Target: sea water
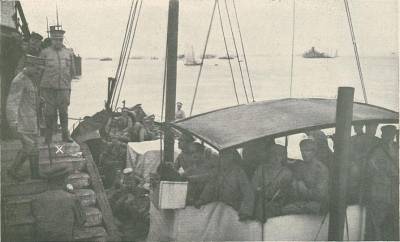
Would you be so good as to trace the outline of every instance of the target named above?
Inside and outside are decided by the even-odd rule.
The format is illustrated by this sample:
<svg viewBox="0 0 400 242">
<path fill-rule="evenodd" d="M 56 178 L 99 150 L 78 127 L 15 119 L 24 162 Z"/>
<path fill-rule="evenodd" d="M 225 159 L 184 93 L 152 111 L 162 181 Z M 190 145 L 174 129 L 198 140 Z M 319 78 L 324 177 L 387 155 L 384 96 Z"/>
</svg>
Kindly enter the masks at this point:
<svg viewBox="0 0 400 242">
<path fill-rule="evenodd" d="M 354 57 L 341 57 L 326 59 L 306 59 L 299 56 L 294 57 L 293 69 L 291 69 L 291 57 L 275 56 L 247 56 L 248 66 L 255 101 L 293 97 L 307 98 L 311 97 L 336 98 L 338 86 L 351 86 L 355 88 L 355 101 L 364 102 L 363 92 L 357 67 Z M 130 107 L 140 103 L 147 114 L 155 114 L 156 119 L 160 120 L 164 74 L 164 59 L 153 60 L 146 59 L 130 59 L 117 106 L 122 107 L 122 101 L 126 100 L 126 106 Z M 115 57 L 112 61 L 100 61 L 96 59 L 82 59 L 82 75 L 78 80 L 74 80 L 72 84 L 71 104 L 69 110 L 70 117 L 79 118 L 92 115 L 103 109 L 107 94 L 107 78 L 115 76 L 118 61 Z M 361 65 L 368 102 L 372 104 L 398 111 L 399 107 L 399 87 L 398 56 L 389 57 L 361 57 Z M 230 106 L 237 105 L 233 82 L 228 60 L 214 59 L 206 59 L 200 78 L 192 115 Z M 177 81 L 176 100 L 183 103 L 183 109 L 189 117 L 200 66 L 185 66 L 182 60 L 179 60 L 177 66 Z M 239 101 L 242 104 L 247 102 L 242 80 L 238 59 L 232 59 L 233 78 L 235 83 Z M 244 60 L 240 64 L 248 99 L 253 101 Z M 297 148 L 293 156 L 300 155 Z"/>
</svg>

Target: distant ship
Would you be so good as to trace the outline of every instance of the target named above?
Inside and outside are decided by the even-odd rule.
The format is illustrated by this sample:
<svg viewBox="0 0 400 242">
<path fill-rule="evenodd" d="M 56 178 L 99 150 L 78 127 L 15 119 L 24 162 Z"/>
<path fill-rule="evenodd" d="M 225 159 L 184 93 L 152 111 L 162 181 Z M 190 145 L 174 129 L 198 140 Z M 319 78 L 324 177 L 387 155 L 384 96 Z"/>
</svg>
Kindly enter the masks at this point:
<svg viewBox="0 0 400 242">
<path fill-rule="evenodd" d="M 108 57 L 104 57 L 106 58 L 101 58 L 100 61 L 112 61 L 112 58 Z"/>
<path fill-rule="evenodd" d="M 204 59 L 212 59 L 216 58 L 216 55 L 210 54 L 205 54 L 204 57 Z"/>
<path fill-rule="evenodd" d="M 130 59 L 134 59 L 139 60 L 140 59 L 144 59 L 144 57 L 142 56 L 132 56 L 134 57 L 130 57 Z"/>
<path fill-rule="evenodd" d="M 338 54 L 337 49 L 335 55 L 332 56 L 327 54 L 323 52 L 320 52 L 315 49 L 315 47 L 312 47 L 312 48 L 304 53 L 302 54 L 303 58 L 334 58 L 338 56 Z"/>
<path fill-rule="evenodd" d="M 194 50 L 192 45 L 191 52 L 185 55 L 185 60 L 184 65 L 187 66 L 194 66 L 201 65 L 201 62 L 199 62 L 195 59 L 195 55 Z"/>
<path fill-rule="evenodd" d="M 150 57 L 151 60 L 158 60 L 159 58 L 155 56 Z"/>
<path fill-rule="evenodd" d="M 227 56 L 223 56 L 217 58 L 219 59 L 234 59 L 235 57 L 231 55 Z"/>
</svg>

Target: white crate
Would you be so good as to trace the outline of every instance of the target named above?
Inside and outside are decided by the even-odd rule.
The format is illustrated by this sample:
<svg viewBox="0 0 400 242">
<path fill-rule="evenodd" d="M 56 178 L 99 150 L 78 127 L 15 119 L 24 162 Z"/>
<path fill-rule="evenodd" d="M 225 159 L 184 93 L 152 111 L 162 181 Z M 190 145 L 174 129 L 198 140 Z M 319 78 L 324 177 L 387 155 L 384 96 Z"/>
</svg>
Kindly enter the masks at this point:
<svg viewBox="0 0 400 242">
<path fill-rule="evenodd" d="M 159 186 L 154 189 L 153 198 L 153 202 L 155 206 L 159 209 L 176 209 L 185 208 L 187 194 L 188 182 L 182 182 L 164 181 L 160 181 Z"/>
</svg>

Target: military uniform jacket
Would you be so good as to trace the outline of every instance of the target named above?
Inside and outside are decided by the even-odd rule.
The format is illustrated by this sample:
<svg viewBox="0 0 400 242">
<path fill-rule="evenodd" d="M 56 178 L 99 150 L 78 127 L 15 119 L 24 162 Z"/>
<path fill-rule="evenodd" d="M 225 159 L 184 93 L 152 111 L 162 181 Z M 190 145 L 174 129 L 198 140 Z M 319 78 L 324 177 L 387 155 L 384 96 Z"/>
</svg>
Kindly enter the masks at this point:
<svg viewBox="0 0 400 242">
<path fill-rule="evenodd" d="M 73 54 L 72 50 L 64 48 L 56 51 L 53 47 L 49 47 L 41 51 L 40 57 L 45 59 L 45 69 L 43 73 L 40 86 L 41 88 L 62 89 L 71 89 L 71 82 L 72 78 L 75 74 L 75 68 L 74 63 Z"/>
<path fill-rule="evenodd" d="M 394 143 L 391 148 L 390 146 L 381 142 L 372 149 L 369 155 L 368 164 L 368 176 L 370 180 L 371 184 L 370 199 L 384 203 L 390 203 L 394 204 L 399 203 L 394 200 L 399 197 L 398 196 L 399 172 L 398 161 L 399 157 L 398 150 L 398 146 Z"/>
<path fill-rule="evenodd" d="M 10 124 L 17 122 L 17 131 L 21 133 L 30 134 L 38 134 L 37 119 L 38 102 L 37 89 L 31 79 L 22 72 L 13 79 L 11 85 L 9 95 L 7 101 L 7 105 L 6 110 L 7 114 L 7 118 Z"/>
</svg>

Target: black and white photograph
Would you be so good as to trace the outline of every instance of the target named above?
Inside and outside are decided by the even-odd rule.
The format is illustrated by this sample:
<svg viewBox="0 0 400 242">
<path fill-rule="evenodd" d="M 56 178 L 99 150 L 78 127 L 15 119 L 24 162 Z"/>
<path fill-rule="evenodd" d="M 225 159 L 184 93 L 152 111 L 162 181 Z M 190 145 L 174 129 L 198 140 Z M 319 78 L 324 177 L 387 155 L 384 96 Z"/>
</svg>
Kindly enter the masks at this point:
<svg viewBox="0 0 400 242">
<path fill-rule="evenodd" d="M 399 241 L 399 23 L 400 1 L 393 0 L 0 0 L 0 80 L 1 242 L 75 241 L 79 242 L 250 241 Z"/>
</svg>

